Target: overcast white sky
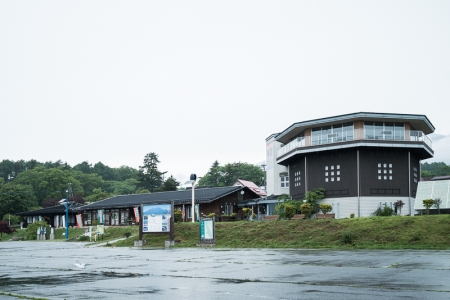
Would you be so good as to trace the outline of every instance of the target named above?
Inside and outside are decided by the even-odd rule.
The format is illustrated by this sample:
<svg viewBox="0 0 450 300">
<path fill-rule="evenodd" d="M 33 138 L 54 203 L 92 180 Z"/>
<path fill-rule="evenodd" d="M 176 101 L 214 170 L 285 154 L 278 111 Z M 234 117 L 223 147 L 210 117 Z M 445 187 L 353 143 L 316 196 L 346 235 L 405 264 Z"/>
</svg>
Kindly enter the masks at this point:
<svg viewBox="0 0 450 300">
<path fill-rule="evenodd" d="M 100 161 L 112 167 L 127 165 L 137 169 L 148 152 L 158 153 L 161 161 L 160 168 L 184 183 L 192 172 L 202 177 L 216 158 L 221 164 L 237 161 L 255 163 L 265 160 L 265 138 L 288 127 L 295 122 L 362 111 L 419 114 L 425 114 L 436 128 L 434 140 L 435 160 L 450 163 L 450 130 L 448 97 L 450 92 L 450 1 L 226 1 L 0 1 L 0 118 L 2 125 L 0 159 L 54 161 L 60 159 L 74 165 L 86 160 L 93 164 Z"/>
</svg>

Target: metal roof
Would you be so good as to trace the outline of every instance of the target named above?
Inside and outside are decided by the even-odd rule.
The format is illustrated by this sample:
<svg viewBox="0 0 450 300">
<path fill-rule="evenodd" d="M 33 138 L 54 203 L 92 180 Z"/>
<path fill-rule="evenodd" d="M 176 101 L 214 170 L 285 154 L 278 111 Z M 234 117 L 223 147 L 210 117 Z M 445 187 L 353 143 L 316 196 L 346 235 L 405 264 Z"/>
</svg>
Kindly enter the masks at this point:
<svg viewBox="0 0 450 300">
<path fill-rule="evenodd" d="M 122 208 L 128 208 L 141 205 L 141 204 L 162 203 L 168 203 L 173 200 L 176 205 L 183 204 L 190 204 L 192 200 L 192 190 L 185 190 L 183 191 L 157 192 L 157 193 L 144 194 L 122 195 L 116 196 L 90 204 L 80 208 L 79 210 L 94 210 L 99 209 Z M 222 187 L 195 189 L 195 203 L 209 203 L 233 193 L 244 189 L 254 194 L 254 192 L 245 187 L 237 186 L 231 186 L 227 187 Z"/>
<path fill-rule="evenodd" d="M 62 205 L 58 205 L 41 209 L 29 211 L 18 213 L 15 215 L 28 216 L 49 215 L 56 215 L 65 214 L 66 210 L 66 206 L 61 204 Z M 82 204 L 74 202 L 70 202 L 69 205 L 69 213 L 73 213 L 76 209 L 84 206 L 84 204 Z"/>
<path fill-rule="evenodd" d="M 311 120 L 294 123 L 276 136 L 275 139 L 283 143 L 287 143 L 294 137 L 306 128 L 310 128 L 354 121 L 358 120 L 386 122 L 409 122 L 414 128 L 427 134 L 434 132 L 435 128 L 425 115 L 402 114 L 388 113 L 360 112 L 354 113 L 335 116 Z"/>
</svg>

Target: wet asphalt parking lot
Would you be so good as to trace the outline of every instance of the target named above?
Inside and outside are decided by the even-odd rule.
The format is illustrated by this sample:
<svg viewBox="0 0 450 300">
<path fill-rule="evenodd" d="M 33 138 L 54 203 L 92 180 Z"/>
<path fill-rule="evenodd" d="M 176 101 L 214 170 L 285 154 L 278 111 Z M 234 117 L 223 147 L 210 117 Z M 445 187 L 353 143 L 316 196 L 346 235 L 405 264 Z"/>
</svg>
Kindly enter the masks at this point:
<svg viewBox="0 0 450 300">
<path fill-rule="evenodd" d="M 372 251 L 301 250 L 247 249 L 207 249 L 185 248 L 149 249 L 136 248 L 88 247 L 81 243 L 41 242 L 0 242 L 0 299 L 18 299 L 6 295 L 9 293 L 31 297 L 53 299 L 260 299 L 450 299 L 450 251 L 416 251 L 410 250 L 392 251 L 388 250 Z M 75 266 L 76 260 L 87 265 L 83 269 Z"/>
</svg>

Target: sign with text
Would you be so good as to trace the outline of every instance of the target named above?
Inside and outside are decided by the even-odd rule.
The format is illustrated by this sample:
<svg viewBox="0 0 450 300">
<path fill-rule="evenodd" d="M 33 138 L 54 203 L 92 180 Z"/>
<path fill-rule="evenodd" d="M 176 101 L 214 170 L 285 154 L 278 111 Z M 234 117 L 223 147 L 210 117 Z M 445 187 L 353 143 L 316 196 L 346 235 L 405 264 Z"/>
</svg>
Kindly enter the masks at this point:
<svg viewBox="0 0 450 300">
<path fill-rule="evenodd" d="M 172 204 L 154 204 L 152 205 L 142 205 L 141 209 L 142 209 L 143 222 L 142 223 L 142 233 L 150 233 L 163 232 L 170 233 L 170 221 L 172 217 Z"/>
<path fill-rule="evenodd" d="M 200 243 L 215 243 L 215 227 L 214 218 L 201 218 L 200 221 Z"/>
</svg>

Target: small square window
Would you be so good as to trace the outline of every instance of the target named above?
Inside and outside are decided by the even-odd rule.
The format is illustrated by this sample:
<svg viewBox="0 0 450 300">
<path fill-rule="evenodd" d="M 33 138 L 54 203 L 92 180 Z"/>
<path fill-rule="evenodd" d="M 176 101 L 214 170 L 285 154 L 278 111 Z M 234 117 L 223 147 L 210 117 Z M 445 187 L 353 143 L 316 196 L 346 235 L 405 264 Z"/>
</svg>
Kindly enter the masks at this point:
<svg viewBox="0 0 450 300">
<path fill-rule="evenodd" d="M 387 178 L 387 176 L 384 176 L 384 180 L 388 179 Z"/>
<path fill-rule="evenodd" d="M 325 176 L 328 176 L 328 172 L 325 172 Z"/>
<path fill-rule="evenodd" d="M 381 163 L 378 163 L 378 168 L 381 168 Z"/>
<path fill-rule="evenodd" d="M 331 168 L 331 170 L 334 170 L 334 165 L 332 165 Z"/>
<path fill-rule="evenodd" d="M 389 180 L 392 180 L 392 176 L 389 176 Z"/>
<path fill-rule="evenodd" d="M 389 170 L 389 174 L 392 174 L 392 170 Z"/>
<path fill-rule="evenodd" d="M 328 170 L 328 166 L 325 166 L 325 170 Z"/>
<path fill-rule="evenodd" d="M 383 167 L 386 168 L 387 166 L 386 162 L 385 164 L 384 162 Z"/>
<path fill-rule="evenodd" d="M 337 170 L 336 175 L 340 175 L 340 171 L 338 171 Z"/>
<path fill-rule="evenodd" d="M 381 180 L 381 176 L 378 176 L 378 180 Z"/>
<path fill-rule="evenodd" d="M 331 181 L 334 181 L 334 177 L 331 177 Z"/>
<path fill-rule="evenodd" d="M 392 168 L 392 164 L 389 164 L 389 168 Z"/>
<path fill-rule="evenodd" d="M 381 174 L 381 169 L 378 169 L 378 173 Z"/>
<path fill-rule="evenodd" d="M 386 174 L 387 174 L 387 170 L 383 170 L 383 173 Z"/>
<path fill-rule="evenodd" d="M 336 169 L 340 169 L 340 165 L 338 165 L 337 164 Z"/>
<path fill-rule="evenodd" d="M 325 182 L 328 182 L 328 178 L 325 178 Z"/>
<path fill-rule="evenodd" d="M 337 177 L 336 180 L 339 181 L 340 181 L 340 177 Z"/>
<path fill-rule="evenodd" d="M 331 172 L 331 176 L 334 176 L 334 172 Z"/>
</svg>

